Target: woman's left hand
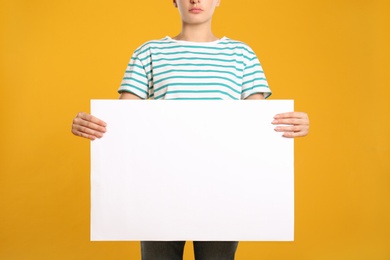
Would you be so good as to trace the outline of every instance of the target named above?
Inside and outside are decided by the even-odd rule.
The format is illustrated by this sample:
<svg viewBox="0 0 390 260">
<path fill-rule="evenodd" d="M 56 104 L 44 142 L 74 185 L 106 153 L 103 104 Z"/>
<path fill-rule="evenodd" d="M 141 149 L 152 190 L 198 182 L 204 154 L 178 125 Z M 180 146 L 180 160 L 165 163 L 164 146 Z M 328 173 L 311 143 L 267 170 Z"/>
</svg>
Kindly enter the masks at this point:
<svg viewBox="0 0 390 260">
<path fill-rule="evenodd" d="M 279 132 L 283 132 L 283 137 L 292 138 L 299 137 L 303 137 L 309 134 L 309 119 L 307 114 L 303 112 L 289 112 L 287 113 L 277 114 L 274 118 L 274 122 L 273 120 L 272 124 L 277 125 L 284 125 L 282 126 L 276 126 L 275 131 Z"/>
</svg>

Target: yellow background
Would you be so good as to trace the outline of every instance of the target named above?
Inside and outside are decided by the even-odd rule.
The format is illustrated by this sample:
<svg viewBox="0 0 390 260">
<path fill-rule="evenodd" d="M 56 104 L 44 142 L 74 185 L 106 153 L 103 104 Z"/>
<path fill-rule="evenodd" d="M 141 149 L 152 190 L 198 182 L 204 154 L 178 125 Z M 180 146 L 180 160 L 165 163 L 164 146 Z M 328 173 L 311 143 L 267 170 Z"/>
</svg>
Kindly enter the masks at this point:
<svg viewBox="0 0 390 260">
<path fill-rule="evenodd" d="M 299 0 L 295 1 L 255 0 L 236 1 L 223 0 L 214 17 L 214 32 L 221 37 L 225 35 L 248 43 L 259 56 L 273 91 L 273 99 L 295 99 L 296 109 L 308 112 L 311 119 L 311 132 L 308 137 L 296 140 L 296 225 L 295 242 L 288 243 L 254 242 L 241 242 L 237 254 L 237 260 L 250 259 L 331 260 L 381 260 L 390 259 L 390 140 L 389 136 L 390 82 L 388 77 L 390 54 L 390 2 L 386 0 Z M 89 242 L 89 141 L 72 136 L 70 132 L 72 119 L 78 111 L 89 111 L 89 99 L 114 99 L 128 61 L 134 49 L 147 40 L 176 35 L 180 29 L 179 15 L 168 0 L 131 1 L 75 0 L 60 1 L 44 0 L 0 0 L 0 7 L 0 139 L 0 259 L 139 259 L 139 242 Z M 185 253 L 185 259 L 193 259 L 189 243 Z"/>
</svg>

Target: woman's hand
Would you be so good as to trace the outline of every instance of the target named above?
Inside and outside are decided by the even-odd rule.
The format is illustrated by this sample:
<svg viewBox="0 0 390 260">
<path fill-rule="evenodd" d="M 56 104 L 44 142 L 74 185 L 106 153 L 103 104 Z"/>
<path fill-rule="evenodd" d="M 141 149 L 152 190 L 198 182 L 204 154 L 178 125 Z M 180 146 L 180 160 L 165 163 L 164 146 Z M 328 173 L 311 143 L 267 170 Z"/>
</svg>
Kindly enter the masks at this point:
<svg viewBox="0 0 390 260">
<path fill-rule="evenodd" d="M 274 131 L 280 132 L 284 132 L 283 137 L 292 138 L 299 137 L 303 137 L 307 135 L 308 135 L 309 129 L 309 119 L 307 114 L 303 112 L 290 112 L 288 113 L 284 113 L 276 115 L 272 124 L 277 125 L 285 125 L 283 126 L 277 126 Z"/>
<path fill-rule="evenodd" d="M 101 138 L 106 131 L 106 123 L 99 119 L 89 114 L 83 112 L 79 112 L 75 118 L 73 120 L 72 129 L 72 133 L 77 136 L 85 138 L 92 140 L 94 140 L 97 138 Z"/>
</svg>

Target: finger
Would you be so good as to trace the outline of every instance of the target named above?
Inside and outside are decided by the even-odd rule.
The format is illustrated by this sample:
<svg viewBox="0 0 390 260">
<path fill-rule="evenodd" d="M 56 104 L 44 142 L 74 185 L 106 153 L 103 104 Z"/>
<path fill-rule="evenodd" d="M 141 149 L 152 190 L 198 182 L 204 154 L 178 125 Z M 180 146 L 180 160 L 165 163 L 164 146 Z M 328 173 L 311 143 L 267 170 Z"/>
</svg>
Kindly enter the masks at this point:
<svg viewBox="0 0 390 260">
<path fill-rule="evenodd" d="M 86 121 L 91 122 L 100 126 L 105 127 L 108 125 L 103 121 L 98 118 L 84 112 L 81 112 L 77 114 L 76 118 L 80 118 Z"/>
<path fill-rule="evenodd" d="M 283 135 L 285 137 L 295 138 L 298 137 L 303 137 L 308 135 L 308 131 L 304 130 L 303 131 L 293 132 L 284 132 Z"/>
<path fill-rule="evenodd" d="M 88 139 L 93 141 L 94 140 L 96 139 L 96 136 L 92 135 L 89 135 L 85 133 L 78 131 L 74 129 L 72 129 L 72 133 L 76 136 L 77 136 Z"/>
<path fill-rule="evenodd" d="M 301 125 L 297 126 L 279 126 L 274 129 L 277 132 L 283 132 L 283 136 L 286 137 L 294 138 L 297 137 L 302 137 L 308 135 L 309 128 L 308 126 L 304 126 Z"/>
<path fill-rule="evenodd" d="M 99 138 L 103 137 L 103 133 L 99 131 L 96 131 L 90 128 L 91 127 L 87 127 L 77 124 L 73 124 L 72 126 L 72 130 L 73 130 L 77 133 L 84 134 L 80 136 L 84 137 L 86 135 L 90 136 L 94 136 L 95 138 Z"/>
<path fill-rule="evenodd" d="M 298 132 L 285 132 L 283 135 L 283 137 L 290 138 L 304 137 L 305 136 L 309 133 L 305 131 L 300 131 Z"/>
<path fill-rule="evenodd" d="M 274 130 L 277 132 L 299 132 L 304 130 L 302 126 L 285 126 L 283 127 L 279 126 L 281 127 L 276 127 Z"/>
<path fill-rule="evenodd" d="M 272 121 L 272 124 L 281 124 L 298 125 L 307 125 L 309 124 L 308 120 L 304 119 L 296 118 L 288 118 L 286 119 L 276 119 Z"/>
<path fill-rule="evenodd" d="M 281 113 L 274 116 L 275 119 L 292 118 L 308 118 L 307 114 L 303 112 L 289 112 L 285 113 Z"/>
<path fill-rule="evenodd" d="M 82 126 L 87 128 L 98 132 L 105 133 L 106 131 L 106 127 L 102 126 L 90 121 L 82 119 L 83 118 L 75 118 L 73 121 L 73 125 L 76 126 Z"/>
</svg>

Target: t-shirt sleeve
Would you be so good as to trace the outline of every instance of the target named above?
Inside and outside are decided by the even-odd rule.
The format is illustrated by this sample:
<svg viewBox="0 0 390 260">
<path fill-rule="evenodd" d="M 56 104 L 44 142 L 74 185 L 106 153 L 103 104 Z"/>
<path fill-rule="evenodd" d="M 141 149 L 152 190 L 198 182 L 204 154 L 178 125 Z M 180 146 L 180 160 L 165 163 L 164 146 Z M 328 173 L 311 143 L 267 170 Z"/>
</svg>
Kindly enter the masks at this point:
<svg viewBox="0 0 390 260">
<path fill-rule="evenodd" d="M 120 93 L 125 92 L 129 92 L 138 96 L 143 99 L 149 98 L 149 82 L 147 74 L 145 68 L 142 61 L 136 53 L 134 53 L 130 60 L 121 83 L 120 87 L 118 91 Z"/>
<path fill-rule="evenodd" d="M 264 93 L 264 98 L 268 98 L 272 93 L 269 87 L 261 65 L 255 53 L 248 46 L 248 52 L 244 56 L 245 65 L 243 75 L 242 95 L 241 98 L 244 99 L 248 97 L 253 94 L 260 93 Z"/>
</svg>

